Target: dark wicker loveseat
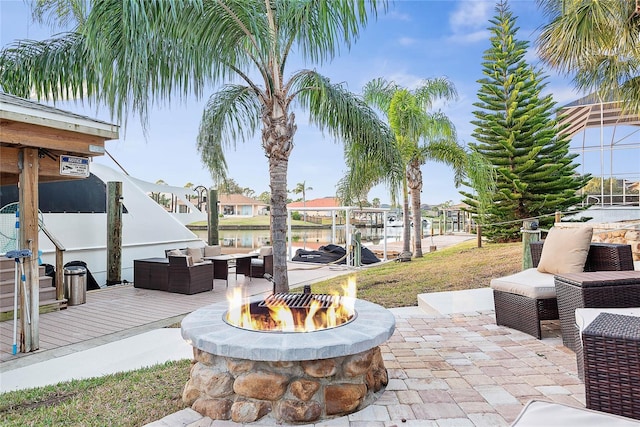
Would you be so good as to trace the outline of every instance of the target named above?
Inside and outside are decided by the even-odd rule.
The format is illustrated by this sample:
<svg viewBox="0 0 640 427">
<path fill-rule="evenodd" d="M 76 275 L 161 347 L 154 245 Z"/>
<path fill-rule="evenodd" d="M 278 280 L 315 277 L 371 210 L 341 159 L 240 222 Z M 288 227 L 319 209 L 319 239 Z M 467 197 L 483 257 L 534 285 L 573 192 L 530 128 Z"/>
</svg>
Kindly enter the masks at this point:
<svg viewBox="0 0 640 427">
<path fill-rule="evenodd" d="M 540 322 L 544 320 L 554 320 L 559 319 L 558 305 L 556 297 L 532 298 L 514 293 L 494 289 L 494 300 L 496 320 L 497 324 L 519 330 L 540 339 L 542 335 Z M 633 270 L 633 261 L 630 246 L 621 244 L 591 243 L 583 271 L 610 271 Z M 533 266 L 537 267 L 541 257 L 544 241 L 530 243 Z"/>
</svg>

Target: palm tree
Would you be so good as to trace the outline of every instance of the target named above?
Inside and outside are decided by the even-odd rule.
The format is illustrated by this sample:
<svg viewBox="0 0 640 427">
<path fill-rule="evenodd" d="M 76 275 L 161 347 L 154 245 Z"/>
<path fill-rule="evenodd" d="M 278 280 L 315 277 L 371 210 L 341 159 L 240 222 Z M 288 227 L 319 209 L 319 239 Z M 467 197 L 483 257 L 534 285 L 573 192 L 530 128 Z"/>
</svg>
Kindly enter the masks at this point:
<svg viewBox="0 0 640 427">
<path fill-rule="evenodd" d="M 598 90 L 600 99 L 622 100 L 624 107 L 635 113 L 640 112 L 640 3 L 636 0 L 598 1 L 570 0 L 538 0 L 550 21 L 543 29 L 538 40 L 538 52 L 544 62 L 557 70 L 573 76 L 577 88 L 587 91 Z"/>
<path fill-rule="evenodd" d="M 297 183 L 295 188 L 292 191 L 293 193 L 298 194 L 302 193 L 302 197 L 303 207 L 306 207 L 306 191 L 310 190 L 314 190 L 313 189 L 312 187 L 306 187 L 306 181 L 304 181 L 300 183 Z M 306 223 L 306 211 L 307 210 L 303 211 L 303 219 Z"/>
<path fill-rule="evenodd" d="M 396 188 L 400 188 L 403 201 L 403 257 L 410 259 L 410 230 L 409 195 L 411 199 L 411 210 L 414 220 L 413 248 L 415 257 L 422 257 L 421 238 L 422 234 L 421 207 L 420 194 L 423 185 L 421 167 L 428 159 L 453 165 L 457 181 L 461 179 L 466 157 L 464 149 L 457 143 L 455 129 L 453 125 L 441 111 L 429 112 L 436 100 L 450 100 L 456 98 L 457 94 L 454 85 L 445 78 L 426 79 L 414 91 L 401 87 L 394 82 L 379 78 L 366 83 L 363 91 L 365 101 L 379 109 L 386 117 L 394 136 L 392 144 L 394 155 L 384 159 L 382 163 L 371 164 L 370 159 L 355 150 L 348 153 L 349 165 L 349 177 L 343 183 L 348 193 L 355 195 L 379 182 L 386 182 L 392 191 L 392 199 L 397 196 Z"/>
<path fill-rule="evenodd" d="M 294 106 L 306 108 L 313 122 L 349 145 L 355 143 L 364 144 L 372 155 L 385 155 L 386 128 L 365 104 L 341 85 L 334 84 L 314 70 L 305 69 L 290 73 L 286 67 L 293 50 L 312 62 L 323 63 L 333 58 L 341 47 L 350 47 L 371 16 L 376 17 L 379 5 L 386 9 L 386 0 L 326 0 L 304 1 L 280 0 L 168 0 L 153 2 L 142 0 L 103 0 L 95 3 L 75 31 L 44 42 L 17 42 L 0 56 L 0 82 L 5 90 L 25 97 L 33 91 L 40 97 L 75 96 L 106 104 L 116 118 L 121 119 L 131 112 L 137 112 L 146 125 L 148 108 L 154 104 L 191 95 L 201 97 L 210 84 L 222 84 L 219 90 L 210 96 L 203 115 L 197 144 L 203 160 L 215 178 L 221 178 L 226 170 L 223 151 L 239 141 L 248 141 L 261 128 L 261 144 L 268 160 L 271 195 L 271 238 L 274 254 L 274 277 L 277 292 L 288 292 L 286 256 L 286 209 L 288 160 L 294 145 L 295 123 Z M 60 3 L 43 1 L 44 8 Z"/>
</svg>

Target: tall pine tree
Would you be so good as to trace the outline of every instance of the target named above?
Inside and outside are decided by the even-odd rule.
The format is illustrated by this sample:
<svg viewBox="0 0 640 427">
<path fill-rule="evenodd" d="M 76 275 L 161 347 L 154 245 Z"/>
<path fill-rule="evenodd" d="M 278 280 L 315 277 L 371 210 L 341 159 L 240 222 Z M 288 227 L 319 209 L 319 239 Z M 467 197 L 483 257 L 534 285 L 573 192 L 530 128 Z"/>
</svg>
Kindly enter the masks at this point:
<svg viewBox="0 0 640 427">
<path fill-rule="evenodd" d="M 520 239 L 521 219 L 530 218 L 565 210 L 578 204 L 582 199 L 577 192 L 587 181 L 589 177 L 580 177 L 575 172 L 578 164 L 571 162 L 578 154 L 569 154 L 569 140 L 561 133 L 555 118 L 555 103 L 550 95 L 542 96 L 541 92 L 546 85 L 542 72 L 529 65 L 524 59 L 529 43 L 516 39 L 517 26 L 505 0 L 496 5 L 496 14 L 490 21 L 491 47 L 484 52 L 483 70 L 484 78 L 479 80 L 478 102 L 473 105 L 479 109 L 473 112 L 476 119 L 471 122 L 476 127 L 472 135 L 478 143 L 470 143 L 470 148 L 484 155 L 496 172 L 495 188 L 492 197 L 493 202 L 488 206 L 482 206 L 477 195 L 466 192 L 461 192 L 473 213 L 484 211 L 480 221 L 488 225 L 482 231 L 492 241 L 506 241 Z M 550 226 L 554 220 L 551 216 L 539 219 L 542 226 Z"/>
</svg>

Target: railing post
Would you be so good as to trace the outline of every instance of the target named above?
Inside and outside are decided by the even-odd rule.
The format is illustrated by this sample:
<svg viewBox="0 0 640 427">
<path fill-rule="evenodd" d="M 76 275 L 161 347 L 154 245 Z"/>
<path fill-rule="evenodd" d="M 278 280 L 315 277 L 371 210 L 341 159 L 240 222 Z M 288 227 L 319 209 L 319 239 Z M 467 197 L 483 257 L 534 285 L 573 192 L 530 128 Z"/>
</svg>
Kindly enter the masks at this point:
<svg viewBox="0 0 640 427">
<path fill-rule="evenodd" d="M 479 224 L 476 225 L 477 242 L 477 246 L 478 248 L 482 248 L 482 226 Z"/>
<path fill-rule="evenodd" d="M 540 240 L 540 231 L 538 227 L 538 222 L 535 220 L 525 220 L 522 227 L 521 231 L 522 235 L 523 253 L 522 264 L 522 269 L 525 270 L 532 267 L 533 263 L 531 255 L 530 242 L 536 242 Z"/>
<path fill-rule="evenodd" d="M 56 246 L 55 253 L 55 276 L 56 296 L 56 300 L 64 300 L 64 276 L 63 267 L 64 263 L 63 258 L 64 251 Z"/>
</svg>

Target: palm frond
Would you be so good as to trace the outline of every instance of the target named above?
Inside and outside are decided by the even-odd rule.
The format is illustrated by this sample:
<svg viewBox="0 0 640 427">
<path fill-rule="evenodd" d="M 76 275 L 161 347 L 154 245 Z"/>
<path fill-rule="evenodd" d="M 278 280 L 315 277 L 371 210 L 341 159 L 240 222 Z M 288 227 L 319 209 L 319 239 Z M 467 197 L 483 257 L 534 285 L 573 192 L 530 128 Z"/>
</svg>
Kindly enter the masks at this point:
<svg viewBox="0 0 640 427">
<path fill-rule="evenodd" d="M 208 165 L 213 175 L 217 174 L 216 181 L 225 175 L 227 169 L 223 153 L 225 148 L 234 147 L 237 141 L 246 142 L 253 136 L 260 125 L 260 119 L 261 105 L 255 93 L 251 88 L 240 85 L 225 85 L 221 90 L 211 96 L 205 108 L 200 125 L 197 143 L 203 162 Z"/>
<path fill-rule="evenodd" d="M 89 3 L 85 0 L 34 0 L 32 14 L 35 21 L 48 25 L 53 29 L 68 28 L 72 26 L 82 26 L 88 16 L 89 10 Z"/>
<path fill-rule="evenodd" d="M 304 59 L 321 64 L 337 55 L 340 51 L 340 47 L 344 46 L 348 49 L 358 37 L 360 28 L 365 27 L 370 18 L 376 18 L 379 10 L 387 10 L 387 0 L 324 0 L 306 1 L 272 0 L 277 12 L 286 19 L 281 20 L 282 25 L 280 29 L 281 34 L 296 34 L 296 43 Z"/>
<path fill-rule="evenodd" d="M 33 94 L 38 100 L 45 99 L 54 101 L 87 98 L 91 99 L 99 89 L 99 80 L 95 68 L 86 63 L 87 53 L 83 36 L 78 33 L 65 33 L 43 41 L 19 40 L 7 46 L 0 54 L 0 85 L 4 91 L 25 98 L 30 98 Z"/>
<path fill-rule="evenodd" d="M 292 79 L 291 87 L 294 92 L 299 93 L 298 98 L 301 104 L 309 109 L 310 120 L 324 130 L 328 130 L 333 136 L 342 140 L 348 145 L 355 144 L 362 144 L 373 155 L 383 157 L 393 155 L 389 142 L 394 139 L 388 127 L 380 120 L 372 109 L 358 97 L 351 93 L 342 84 L 332 84 L 329 79 L 312 70 L 295 75 Z"/>
<path fill-rule="evenodd" d="M 399 88 L 395 82 L 387 80 L 383 78 L 378 78 L 370 81 L 363 87 L 363 98 L 368 104 L 373 106 L 383 113 L 384 115 L 388 117 L 391 101 L 394 94 Z"/>
<path fill-rule="evenodd" d="M 423 109 L 426 110 L 433 108 L 433 103 L 438 100 L 452 101 L 458 99 L 458 94 L 454 84 L 447 77 L 441 77 L 437 78 L 431 78 L 422 81 L 418 88 L 413 91 L 414 95 Z"/>
</svg>

